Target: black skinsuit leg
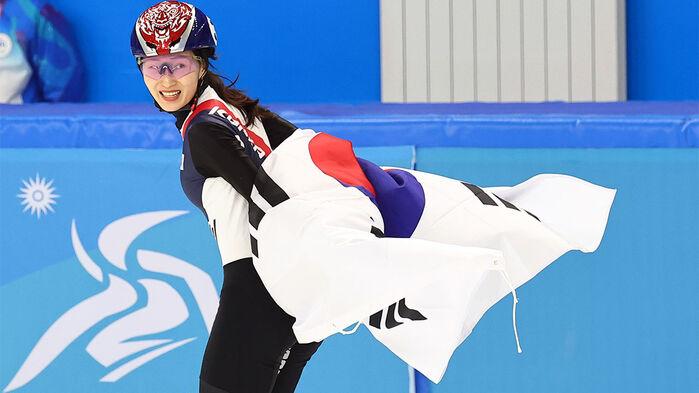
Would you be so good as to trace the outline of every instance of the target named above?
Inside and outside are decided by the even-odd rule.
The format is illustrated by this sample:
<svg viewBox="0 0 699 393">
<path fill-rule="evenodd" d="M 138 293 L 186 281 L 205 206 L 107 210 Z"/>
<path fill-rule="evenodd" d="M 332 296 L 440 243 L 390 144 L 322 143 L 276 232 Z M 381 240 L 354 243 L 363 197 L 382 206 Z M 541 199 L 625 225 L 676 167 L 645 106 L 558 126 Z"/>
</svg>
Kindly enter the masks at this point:
<svg viewBox="0 0 699 393">
<path fill-rule="evenodd" d="M 304 366 L 321 343 L 297 344 L 292 329 L 294 318 L 285 313 L 274 301 L 265 288 L 252 264 L 252 260 L 248 258 L 227 264 L 224 268 L 224 278 L 219 307 L 203 359 L 200 377 L 200 393 L 292 393 L 297 384 Z M 279 368 L 283 356 L 290 347 L 292 349 L 280 373 Z M 279 386 L 274 385 L 278 379 Z"/>
<path fill-rule="evenodd" d="M 276 380 L 274 387 L 271 393 L 293 393 L 298 383 L 305 366 L 321 344 L 321 342 L 314 342 L 306 344 L 295 344 L 291 349 Z"/>
</svg>

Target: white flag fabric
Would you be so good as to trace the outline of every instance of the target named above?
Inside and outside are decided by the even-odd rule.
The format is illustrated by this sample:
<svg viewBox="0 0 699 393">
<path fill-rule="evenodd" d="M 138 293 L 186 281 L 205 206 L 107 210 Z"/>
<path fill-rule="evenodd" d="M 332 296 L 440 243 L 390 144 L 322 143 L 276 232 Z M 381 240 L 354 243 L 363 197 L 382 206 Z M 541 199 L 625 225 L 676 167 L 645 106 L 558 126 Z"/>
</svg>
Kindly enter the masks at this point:
<svg viewBox="0 0 699 393">
<path fill-rule="evenodd" d="M 420 213 L 397 205 L 379 210 L 379 186 L 367 180 L 372 167 L 360 167 L 348 142 L 309 130 L 296 132 L 267 157 L 259 172 L 251 198 L 251 233 L 254 264 L 265 286 L 277 303 L 297 320 L 292 329 L 300 343 L 319 341 L 358 322 L 365 324 L 376 338 L 402 359 L 436 383 L 440 380 L 455 349 L 468 336 L 484 313 L 505 295 L 527 281 L 568 250 L 594 251 L 601 241 L 615 191 L 566 175 L 539 175 L 513 187 L 483 188 L 448 178 L 416 171 L 398 170 L 395 184 L 412 183 L 412 196 L 420 200 Z M 404 238 L 382 237 L 384 231 L 407 216 L 415 216 L 415 224 Z M 402 190 L 384 195 L 400 197 Z"/>
<path fill-rule="evenodd" d="M 398 301 L 410 293 L 417 293 L 422 287 L 456 274 L 466 277 L 476 276 L 497 267 L 496 262 L 502 260 L 502 253 L 496 250 L 459 246 L 417 239 L 379 238 L 368 231 L 374 225 L 380 225 L 380 214 L 366 196 L 357 191 L 353 198 L 342 192 L 315 194 L 311 198 L 297 197 L 283 203 L 268 212 L 253 235 L 258 239 L 259 257 L 253 259 L 256 268 L 269 293 L 285 311 L 296 318 L 294 330 L 298 341 L 302 343 L 322 340 L 384 307 Z"/>
<path fill-rule="evenodd" d="M 411 171 L 420 182 L 425 190 L 426 205 L 420 223 L 412 237 L 470 247 L 481 247 L 499 250 L 504 254 L 505 270 L 513 285 L 517 288 L 532 278 L 557 258 L 570 250 L 593 251 L 599 247 L 616 190 L 604 188 L 570 176 L 550 174 L 539 175 L 513 187 L 484 188 L 484 192 L 502 208 L 483 204 L 466 194 L 458 182 L 438 176 Z M 374 336 L 398 356 L 436 383 L 441 380 L 451 356 L 460 343 L 468 336 L 485 312 L 511 291 L 509 285 L 497 271 L 488 271 L 480 276 L 460 277 L 455 274 L 433 283 L 416 294 L 406 297 L 406 305 L 426 316 L 426 320 L 414 321 L 397 318 L 402 324 L 392 329 L 371 327 L 368 318 L 363 321 Z M 507 208 L 499 198 L 510 203 L 519 209 Z M 533 214 L 539 221 L 526 212 Z"/>
</svg>

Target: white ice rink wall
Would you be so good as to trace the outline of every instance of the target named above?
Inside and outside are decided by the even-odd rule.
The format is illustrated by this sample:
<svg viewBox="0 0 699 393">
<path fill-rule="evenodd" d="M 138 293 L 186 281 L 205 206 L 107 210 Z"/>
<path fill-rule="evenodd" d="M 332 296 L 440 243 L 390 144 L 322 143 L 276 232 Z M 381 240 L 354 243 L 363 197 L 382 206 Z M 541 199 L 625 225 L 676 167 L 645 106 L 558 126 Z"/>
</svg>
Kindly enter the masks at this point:
<svg viewBox="0 0 699 393">
<path fill-rule="evenodd" d="M 381 97 L 383 102 L 461 102 L 620 101 L 626 98 L 625 0 L 381 0 Z"/>
</svg>

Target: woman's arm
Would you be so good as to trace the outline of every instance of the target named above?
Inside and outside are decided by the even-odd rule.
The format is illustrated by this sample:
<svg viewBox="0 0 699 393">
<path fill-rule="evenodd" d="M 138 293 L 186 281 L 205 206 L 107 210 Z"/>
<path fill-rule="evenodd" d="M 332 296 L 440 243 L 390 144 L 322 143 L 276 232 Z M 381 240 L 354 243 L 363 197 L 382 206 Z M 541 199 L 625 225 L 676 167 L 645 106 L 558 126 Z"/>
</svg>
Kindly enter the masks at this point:
<svg viewBox="0 0 699 393">
<path fill-rule="evenodd" d="M 261 120 L 269 140 L 271 149 L 275 149 L 298 128 L 295 125 L 273 112 L 270 112 L 261 119 Z"/>
<path fill-rule="evenodd" d="M 258 168 L 245 151 L 242 142 L 224 126 L 206 122 L 202 122 L 193 125 L 187 130 L 187 134 L 192 162 L 199 173 L 206 177 L 222 177 L 239 193 L 249 201 L 254 181 Z"/>
</svg>

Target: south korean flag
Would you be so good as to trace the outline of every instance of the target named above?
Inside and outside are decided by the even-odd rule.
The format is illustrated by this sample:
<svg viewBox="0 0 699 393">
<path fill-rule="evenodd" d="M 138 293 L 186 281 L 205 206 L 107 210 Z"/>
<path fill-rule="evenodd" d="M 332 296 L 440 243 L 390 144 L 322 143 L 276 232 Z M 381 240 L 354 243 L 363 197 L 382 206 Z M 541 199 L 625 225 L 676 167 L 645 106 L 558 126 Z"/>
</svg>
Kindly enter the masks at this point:
<svg viewBox="0 0 699 393">
<path fill-rule="evenodd" d="M 411 238 L 420 239 L 469 247 L 478 247 L 500 251 L 504 254 L 502 270 L 474 270 L 466 274 L 455 274 L 420 289 L 362 321 L 376 338 L 402 359 L 437 384 L 442 379 L 450 358 L 457 347 L 466 339 L 487 310 L 510 293 L 514 294 L 513 319 L 518 350 L 519 346 L 515 321 L 516 288 L 525 283 L 566 252 L 576 250 L 588 253 L 596 250 L 601 242 L 616 191 L 589 183 L 571 176 L 546 174 L 536 176 L 514 187 L 483 188 L 434 175 L 411 171 L 425 190 L 425 209 Z"/>
</svg>

